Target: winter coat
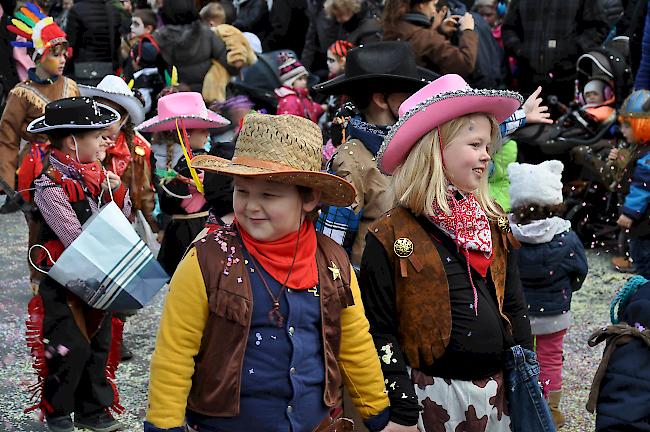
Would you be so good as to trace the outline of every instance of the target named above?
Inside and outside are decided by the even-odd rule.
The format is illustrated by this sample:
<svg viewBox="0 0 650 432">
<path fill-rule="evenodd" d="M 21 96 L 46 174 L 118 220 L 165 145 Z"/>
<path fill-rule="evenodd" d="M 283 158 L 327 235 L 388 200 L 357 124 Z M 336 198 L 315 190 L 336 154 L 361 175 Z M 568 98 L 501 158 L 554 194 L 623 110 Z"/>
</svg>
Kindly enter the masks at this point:
<svg viewBox="0 0 650 432">
<path fill-rule="evenodd" d="M 632 75 L 636 75 L 640 65 L 642 49 L 642 40 L 644 33 L 644 24 L 648 8 L 648 4 L 647 0 L 628 0 L 623 15 L 616 25 L 616 34 L 619 36 L 629 36 L 630 64 Z"/>
<path fill-rule="evenodd" d="M 467 78 L 475 69 L 478 50 L 478 35 L 473 31 L 465 29 L 460 36 L 458 46 L 455 45 L 436 29 L 431 26 L 430 20 L 420 13 L 410 13 L 403 16 L 396 25 L 384 24 L 384 40 L 402 40 L 410 43 L 415 54 L 418 65 L 441 74 L 455 73 Z"/>
<path fill-rule="evenodd" d="M 216 60 L 230 72 L 233 74 L 237 72 L 227 64 L 227 52 L 225 43 L 207 26 L 199 21 L 184 25 L 167 25 L 155 31 L 153 35 L 160 47 L 162 57 L 169 67 L 177 66 L 179 81 L 189 85 L 192 91 L 201 92 L 204 78 L 212 64 L 212 60 Z"/>
<path fill-rule="evenodd" d="M 537 317 L 565 314 L 570 310 L 572 292 L 580 288 L 587 274 L 588 269 L 586 257 L 582 243 L 574 231 L 570 230 L 570 223 L 566 222 L 564 231 L 554 235 L 553 229 L 548 219 L 531 224 L 514 226 L 513 233 L 522 246 L 518 251 L 518 263 L 521 281 L 529 311 L 529 315 Z M 552 218 L 558 221 L 564 221 L 558 218 Z M 517 229 L 522 229 L 523 233 Z"/>
<path fill-rule="evenodd" d="M 326 52 L 330 45 L 336 40 L 339 30 L 339 25 L 335 20 L 328 18 L 323 8 L 324 0 L 307 0 L 307 15 L 309 20 L 309 24 L 305 38 L 304 48 L 302 53 L 301 62 L 308 70 L 314 72 L 316 68 L 327 68 L 326 61 Z"/>
<path fill-rule="evenodd" d="M 351 19 L 344 23 L 339 24 L 337 40 L 346 40 L 350 42 L 355 46 L 358 46 L 369 43 L 381 41 L 382 27 L 379 18 L 372 9 L 367 6 L 364 1 L 361 11 L 353 15 Z"/>
<path fill-rule="evenodd" d="M 646 14 L 642 40 L 640 65 L 636 74 L 634 86 L 635 90 L 650 90 L 650 8 Z"/>
<path fill-rule="evenodd" d="M 633 293 L 625 305 L 619 305 L 622 310 L 620 324 L 603 327 L 592 334 L 588 344 L 593 347 L 606 339 L 607 343 L 601 363 L 594 378 L 587 408 L 592 413 L 595 407 L 597 413 L 595 428 L 596 432 L 624 431 L 650 432 L 650 370 L 647 366 L 650 362 L 650 283 L 644 283 Z"/>
<path fill-rule="evenodd" d="M 255 34 L 262 40 L 264 40 L 269 30 L 269 10 L 266 0 L 240 0 L 233 2 L 237 10 L 237 17 L 233 23 L 233 25 L 243 32 L 250 32 Z"/>
<path fill-rule="evenodd" d="M 622 0 L 599 0 L 602 9 L 607 19 L 607 21 L 610 27 L 615 26 L 618 21 L 621 17 L 623 13 L 623 4 Z"/>
<path fill-rule="evenodd" d="M 278 103 L 277 114 L 290 114 L 309 119 L 317 123 L 324 110 L 322 106 L 311 99 L 307 88 L 293 88 L 284 86 L 274 91 L 278 98 Z"/>
<path fill-rule="evenodd" d="M 510 140 L 503 144 L 499 150 L 493 155 L 492 160 L 493 168 L 490 173 L 489 184 L 490 196 L 495 199 L 500 206 L 507 212 L 510 210 L 510 196 L 509 192 L 510 184 L 509 176 L 507 170 L 508 165 L 516 161 L 518 152 L 517 142 Z"/>
<path fill-rule="evenodd" d="M 639 148 L 628 166 L 620 183 L 621 187 L 621 192 L 625 194 L 625 200 L 620 210 L 621 213 L 634 220 L 634 225 L 630 233 L 633 236 L 649 235 L 650 231 L 650 150 L 646 145 Z"/>
<path fill-rule="evenodd" d="M 507 74 L 507 64 L 504 50 L 493 34 L 492 29 L 488 23 L 476 12 L 470 12 L 474 18 L 475 24 L 475 31 L 478 37 L 478 48 L 477 59 L 475 67 L 468 79 L 469 84 L 475 88 L 481 88 L 496 89 L 505 87 L 505 78 Z M 468 11 L 463 2 L 459 0 L 448 0 L 452 14 L 462 16 Z"/>
<path fill-rule="evenodd" d="M 549 0 L 542 2 L 534 0 L 513 0 L 510 4 L 503 25 L 503 38 L 506 51 L 512 54 L 517 60 L 522 87 L 529 87 L 536 83 L 547 81 L 550 75 L 556 81 L 573 80 L 576 74 L 576 61 L 579 56 L 602 43 L 609 32 L 609 26 L 605 15 L 598 1 L 588 0 Z M 549 17 L 549 19 L 540 19 L 540 17 Z"/>
<path fill-rule="evenodd" d="M 296 53 L 299 59 L 302 54 L 309 23 L 307 16 L 307 0 L 274 0 L 269 16 L 270 24 L 270 29 L 266 38 L 262 43 L 265 52 L 279 50 L 290 50 Z"/>
<path fill-rule="evenodd" d="M 118 63 L 118 55 L 120 43 L 120 28 L 122 20 L 120 13 L 112 4 L 104 0 L 83 0 L 75 3 L 73 7 L 69 10 L 66 30 L 68 42 L 73 51 L 72 61 L 76 63 L 89 62 L 111 62 L 115 68 Z"/>
</svg>

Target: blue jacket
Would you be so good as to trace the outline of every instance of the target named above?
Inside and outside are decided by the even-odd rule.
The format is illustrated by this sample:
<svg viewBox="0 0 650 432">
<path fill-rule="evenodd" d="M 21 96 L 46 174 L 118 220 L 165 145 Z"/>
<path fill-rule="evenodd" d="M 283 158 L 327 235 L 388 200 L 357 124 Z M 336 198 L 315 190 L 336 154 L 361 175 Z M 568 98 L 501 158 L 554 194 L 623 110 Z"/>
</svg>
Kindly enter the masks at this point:
<svg viewBox="0 0 650 432">
<path fill-rule="evenodd" d="M 633 172 L 630 185 L 629 192 L 625 198 L 624 204 L 621 210 L 622 213 L 636 221 L 640 221 L 647 213 L 650 200 L 650 151 L 637 160 Z"/>
<path fill-rule="evenodd" d="M 650 432 L 650 369 L 646 366 L 650 364 L 650 346 L 640 338 L 636 337 L 626 343 L 616 346 L 608 362 L 605 373 L 600 384 L 597 405 L 596 432 L 623 431 Z M 650 329 L 650 281 L 641 286 L 629 299 L 622 313 L 622 321 L 639 328 Z M 608 339 L 608 345 L 613 342 Z"/>
<path fill-rule="evenodd" d="M 518 261 L 521 280 L 530 315 L 535 316 L 545 316 L 562 314 L 569 311 L 573 291 L 579 290 L 588 272 L 588 267 L 586 257 L 582 243 L 574 232 L 570 230 L 554 236 L 551 241 L 539 244 L 523 243 L 518 252 Z"/>
</svg>

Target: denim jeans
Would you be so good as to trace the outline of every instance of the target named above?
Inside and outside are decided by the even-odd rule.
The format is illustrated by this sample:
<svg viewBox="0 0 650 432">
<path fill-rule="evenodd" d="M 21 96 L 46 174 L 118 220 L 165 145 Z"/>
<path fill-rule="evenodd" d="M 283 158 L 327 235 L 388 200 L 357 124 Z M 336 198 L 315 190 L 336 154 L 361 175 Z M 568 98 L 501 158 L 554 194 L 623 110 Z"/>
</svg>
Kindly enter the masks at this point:
<svg viewBox="0 0 650 432">
<path fill-rule="evenodd" d="M 543 397 L 539 381 L 540 368 L 534 352 L 517 345 L 511 348 L 507 355 L 505 369 L 505 376 L 508 393 L 509 409 L 513 432 L 556 432 L 549 408 Z"/>
</svg>

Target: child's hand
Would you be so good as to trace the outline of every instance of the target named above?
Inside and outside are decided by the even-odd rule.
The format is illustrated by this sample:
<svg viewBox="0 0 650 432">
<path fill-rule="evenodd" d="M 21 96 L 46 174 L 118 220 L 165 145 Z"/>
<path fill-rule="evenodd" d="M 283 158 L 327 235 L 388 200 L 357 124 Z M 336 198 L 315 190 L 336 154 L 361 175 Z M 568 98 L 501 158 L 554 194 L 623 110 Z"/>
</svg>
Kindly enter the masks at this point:
<svg viewBox="0 0 650 432">
<path fill-rule="evenodd" d="M 119 187 L 121 183 L 121 180 L 119 176 L 111 171 L 107 171 L 106 174 L 111 190 L 113 191 Z M 106 191 L 107 189 L 107 183 L 105 180 L 101 185 L 102 189 Z"/>
<path fill-rule="evenodd" d="M 618 158 L 619 152 L 618 148 L 612 148 L 609 153 L 608 158 L 610 161 L 614 161 Z"/>
<path fill-rule="evenodd" d="M 633 221 L 632 219 L 625 215 L 620 215 L 617 221 L 617 225 L 621 227 L 626 229 L 630 229 L 632 227 Z"/>
<path fill-rule="evenodd" d="M 548 111 L 548 106 L 542 105 L 543 99 L 539 97 L 542 90 L 540 85 L 529 97 L 524 103 L 522 107 L 524 109 L 526 116 L 526 122 L 529 123 L 548 124 L 552 124 L 553 122 Z"/>
</svg>

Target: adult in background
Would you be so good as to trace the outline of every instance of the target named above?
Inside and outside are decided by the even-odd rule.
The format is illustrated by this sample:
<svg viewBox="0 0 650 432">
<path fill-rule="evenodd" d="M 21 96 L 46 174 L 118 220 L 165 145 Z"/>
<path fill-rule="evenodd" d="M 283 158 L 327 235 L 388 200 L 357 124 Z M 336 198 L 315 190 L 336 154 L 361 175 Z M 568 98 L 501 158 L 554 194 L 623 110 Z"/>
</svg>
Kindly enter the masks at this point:
<svg viewBox="0 0 650 432">
<path fill-rule="evenodd" d="M 213 59 L 217 61 L 232 74 L 236 73 L 236 69 L 231 68 L 227 62 L 227 51 L 224 42 L 205 24 L 199 20 L 199 15 L 193 0 L 176 0 L 164 2 L 160 11 L 162 19 L 165 25 L 154 32 L 153 36 L 160 48 L 162 57 L 169 67 L 175 66 L 177 68 L 179 81 L 188 84 L 192 91 L 201 92 L 204 78 L 211 66 Z"/>
<path fill-rule="evenodd" d="M 264 51 L 289 50 L 294 51 L 299 58 L 302 55 L 309 22 L 307 18 L 307 0 L 274 0 L 270 12 L 269 18 L 271 27 L 267 36 L 262 43 Z"/>
<path fill-rule="evenodd" d="M 237 13 L 233 26 L 237 27 L 241 32 L 250 32 L 255 34 L 262 40 L 265 38 L 269 30 L 269 8 L 266 0 L 234 0 L 233 3 Z"/>
<path fill-rule="evenodd" d="M 512 0 L 503 25 L 503 39 L 506 50 L 516 58 L 518 68 L 517 79 L 522 92 L 530 94 L 538 85 L 542 85 L 546 94 L 555 95 L 563 102 L 570 102 L 574 96 L 574 83 L 576 76 L 576 60 L 580 55 L 601 44 L 605 39 L 609 31 L 609 26 L 600 2 L 588 0 L 551 0 L 540 2 L 533 0 Z M 542 17 L 553 17 L 548 19 Z"/>
<path fill-rule="evenodd" d="M 384 40 L 404 40 L 410 43 L 415 53 L 418 65 L 442 74 L 454 73 L 466 77 L 474 71 L 476 63 L 478 48 L 478 38 L 474 30 L 475 24 L 473 16 L 467 13 L 460 17 L 454 17 L 444 18 L 450 8 L 445 0 L 387 0 L 382 18 L 384 26 Z M 454 45 L 450 39 L 456 32 L 458 36 L 458 44 Z"/>
<path fill-rule="evenodd" d="M 355 46 L 363 45 L 372 42 L 377 42 L 381 40 L 381 34 L 382 30 L 380 21 L 378 16 L 368 2 L 364 2 L 360 0 L 326 0 L 324 4 L 324 9 L 327 15 L 335 20 L 338 24 L 338 33 L 337 40 L 347 40 Z"/>
<path fill-rule="evenodd" d="M 78 83 L 93 86 L 98 84 L 103 77 L 114 72 L 119 65 L 120 29 L 122 22 L 122 15 L 112 2 L 104 0 L 84 0 L 74 4 L 68 13 L 66 28 L 69 43 L 72 50 L 72 56 L 71 61 L 73 70 L 70 71 Z"/>
</svg>

